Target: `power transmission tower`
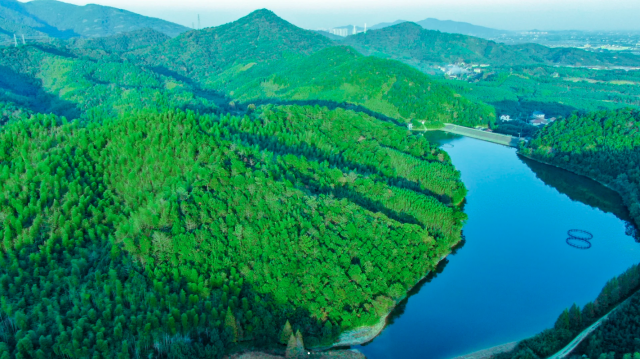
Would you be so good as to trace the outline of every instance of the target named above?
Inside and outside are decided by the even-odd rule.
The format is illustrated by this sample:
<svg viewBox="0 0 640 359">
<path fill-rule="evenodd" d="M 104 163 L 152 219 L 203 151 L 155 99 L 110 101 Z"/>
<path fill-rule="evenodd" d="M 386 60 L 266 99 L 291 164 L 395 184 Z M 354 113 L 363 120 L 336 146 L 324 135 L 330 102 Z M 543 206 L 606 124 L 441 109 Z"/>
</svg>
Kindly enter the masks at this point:
<svg viewBox="0 0 640 359">
<path fill-rule="evenodd" d="M 26 45 L 24 34 L 22 34 L 22 39 L 23 45 Z"/>
<path fill-rule="evenodd" d="M 19 46 L 18 45 L 16 34 L 14 34 L 14 39 L 15 47 Z"/>
</svg>

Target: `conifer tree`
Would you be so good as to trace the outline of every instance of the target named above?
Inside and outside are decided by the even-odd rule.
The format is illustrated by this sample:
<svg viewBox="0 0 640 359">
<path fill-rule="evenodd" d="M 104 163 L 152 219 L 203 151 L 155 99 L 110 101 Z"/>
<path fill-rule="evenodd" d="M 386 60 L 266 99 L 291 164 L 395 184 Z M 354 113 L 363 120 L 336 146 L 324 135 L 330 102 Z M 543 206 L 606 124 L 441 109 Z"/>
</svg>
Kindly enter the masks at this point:
<svg viewBox="0 0 640 359">
<path fill-rule="evenodd" d="M 290 320 L 287 320 L 281 332 L 280 338 L 280 342 L 283 344 L 288 344 L 289 340 L 289 339 L 293 333 L 291 325 L 289 321 Z"/>
<path fill-rule="evenodd" d="M 289 338 L 286 350 L 285 358 L 289 359 L 293 359 L 298 358 L 297 338 L 296 340 L 296 338 L 292 333 Z"/>
<path fill-rule="evenodd" d="M 302 333 L 301 334 L 300 330 L 297 330 L 296 334 L 296 338 L 297 346 L 301 351 L 304 351 L 304 345 Z"/>
<path fill-rule="evenodd" d="M 229 328 L 231 330 L 232 336 L 232 342 L 237 342 L 239 338 L 238 337 L 238 330 L 237 323 L 235 317 L 232 312 L 230 307 L 228 307 L 225 318 L 225 327 Z"/>
</svg>

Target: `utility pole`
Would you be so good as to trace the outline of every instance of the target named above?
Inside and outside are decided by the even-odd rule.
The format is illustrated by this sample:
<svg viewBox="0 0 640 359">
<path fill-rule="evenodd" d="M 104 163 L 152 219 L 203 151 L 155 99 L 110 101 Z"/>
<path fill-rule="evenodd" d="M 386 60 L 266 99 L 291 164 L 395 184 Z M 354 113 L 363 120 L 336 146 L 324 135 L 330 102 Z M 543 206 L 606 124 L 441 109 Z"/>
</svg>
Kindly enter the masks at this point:
<svg viewBox="0 0 640 359">
<path fill-rule="evenodd" d="M 26 45 L 24 34 L 22 34 L 22 37 L 23 45 Z"/>
<path fill-rule="evenodd" d="M 15 47 L 19 46 L 18 45 L 16 34 L 14 34 L 14 39 Z"/>
</svg>

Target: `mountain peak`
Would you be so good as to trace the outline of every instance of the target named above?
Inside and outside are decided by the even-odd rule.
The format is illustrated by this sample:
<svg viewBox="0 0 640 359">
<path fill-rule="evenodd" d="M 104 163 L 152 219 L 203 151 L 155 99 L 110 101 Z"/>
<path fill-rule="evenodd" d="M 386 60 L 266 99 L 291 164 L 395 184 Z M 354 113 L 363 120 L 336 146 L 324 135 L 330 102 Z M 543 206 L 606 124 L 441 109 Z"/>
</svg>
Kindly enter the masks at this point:
<svg viewBox="0 0 640 359">
<path fill-rule="evenodd" d="M 423 27 L 416 23 L 406 21 L 408 22 L 403 22 L 374 31 L 383 31 L 391 33 L 402 32 L 407 34 L 411 33 L 416 34 L 424 31 Z"/>
<path fill-rule="evenodd" d="M 238 21 L 247 22 L 255 21 L 268 22 L 287 22 L 281 18 L 274 13 L 270 10 L 263 8 L 264 9 L 259 9 L 252 12 L 247 15 Z"/>
</svg>

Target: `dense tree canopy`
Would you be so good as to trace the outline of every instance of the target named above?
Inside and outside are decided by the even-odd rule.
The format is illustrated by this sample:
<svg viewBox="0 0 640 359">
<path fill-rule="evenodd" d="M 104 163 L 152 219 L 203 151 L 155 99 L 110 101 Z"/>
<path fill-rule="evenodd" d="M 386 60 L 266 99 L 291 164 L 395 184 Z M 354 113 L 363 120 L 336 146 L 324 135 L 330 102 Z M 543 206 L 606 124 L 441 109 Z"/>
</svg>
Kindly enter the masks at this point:
<svg viewBox="0 0 640 359">
<path fill-rule="evenodd" d="M 587 176 L 609 185 L 621 193 L 636 224 L 640 224 L 640 112 L 627 109 L 614 111 L 605 111 L 573 116 L 545 127 L 534 139 L 521 149 L 522 154 L 556 165 Z"/>
<path fill-rule="evenodd" d="M 341 331 L 376 322 L 460 240 L 460 230 L 465 216 L 454 204 L 461 201 L 466 192 L 447 155 L 420 137 L 411 137 L 399 127 L 351 111 L 292 106 L 266 108 L 249 116 L 210 115 L 199 116 L 191 112 L 140 113 L 85 126 L 50 115 L 10 122 L 0 133 L 0 204 L 2 243 L 0 286 L 0 308 L 5 325 L 0 335 L 0 351 L 23 358 L 56 356 L 126 358 L 131 356 L 218 357 L 242 340 L 261 345 L 278 342 L 287 319 L 310 346 L 331 342 Z"/>
<path fill-rule="evenodd" d="M 629 298 L 628 302 L 621 305 L 592 336 L 587 350 L 583 344 L 576 352 L 582 352 L 586 350 L 590 358 L 607 359 L 623 359 L 623 354 L 640 350 L 639 343 L 630 338 L 638 335 L 637 329 L 640 321 L 636 314 L 640 300 L 640 293 L 636 293 L 640 287 L 640 265 L 634 265 L 623 274 L 609 281 L 598 296 L 596 300 L 587 304 L 581 309 L 575 304 L 570 308 L 565 310 L 558 318 L 553 328 L 544 331 L 532 337 L 519 342 L 512 351 L 493 356 L 497 359 L 534 359 L 547 358 L 559 351 L 571 342 L 577 335 L 619 304 Z M 606 357 L 611 351 L 611 357 L 605 358 L 599 356 L 604 353 Z M 608 332 L 614 328 L 613 333 Z M 605 339 L 603 343 L 603 332 Z"/>
<path fill-rule="evenodd" d="M 266 10 L 259 10 L 233 23 L 200 31 L 191 31 L 170 40 L 164 35 L 150 30 L 142 30 L 101 39 L 60 41 L 53 43 L 7 48 L 0 51 L 0 100 L 12 101 L 38 112 L 51 112 L 71 118 L 93 119 L 119 115 L 135 109 L 167 110 L 175 108 L 205 112 L 241 112 L 251 105 L 269 103 L 302 104 L 326 104 L 335 107 L 357 106 L 379 117 L 393 118 L 400 123 L 416 120 L 449 122 L 472 126 L 495 121 L 494 111 L 487 105 L 470 101 L 412 68 L 399 62 L 362 56 L 352 48 L 336 45 L 319 34 L 295 27 Z"/>
</svg>

